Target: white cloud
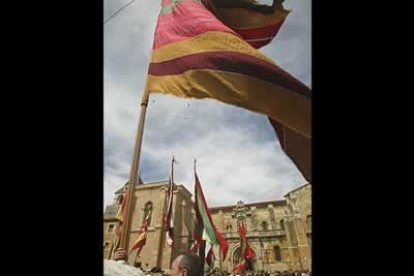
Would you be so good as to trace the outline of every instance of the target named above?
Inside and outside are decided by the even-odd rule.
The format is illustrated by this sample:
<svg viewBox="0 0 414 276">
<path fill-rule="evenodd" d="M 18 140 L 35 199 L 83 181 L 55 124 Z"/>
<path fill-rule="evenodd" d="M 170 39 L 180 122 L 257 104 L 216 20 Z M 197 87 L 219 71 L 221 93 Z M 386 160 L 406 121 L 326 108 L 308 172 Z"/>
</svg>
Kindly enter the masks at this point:
<svg viewBox="0 0 414 276">
<path fill-rule="evenodd" d="M 184 184 L 192 193 L 194 184 L 193 167 L 193 158 L 197 158 L 197 170 L 209 205 L 214 206 L 235 204 L 240 199 L 246 202 L 255 202 L 266 200 L 281 199 L 286 192 L 306 182 L 293 164 L 282 152 L 273 130 L 264 116 L 212 100 L 185 100 L 163 95 L 152 95 L 148 107 L 141 160 L 141 169 L 143 181 L 162 181 L 168 179 L 171 156 L 174 155 L 181 163 L 175 166 L 175 181 Z M 104 205 L 112 203 L 114 192 L 128 180 L 140 108 L 140 101 L 145 81 L 155 25 L 160 7 L 160 1 L 136 1 L 118 14 L 105 25 L 104 40 L 104 145 L 105 149 L 104 182 Z M 262 51 L 283 68 L 310 86 L 311 71 L 310 8 L 310 1 L 296 0 L 285 1 L 287 7 L 293 9 L 275 41 Z M 123 5 L 107 4 L 114 1 L 107 0 L 105 4 L 105 19 Z"/>
</svg>

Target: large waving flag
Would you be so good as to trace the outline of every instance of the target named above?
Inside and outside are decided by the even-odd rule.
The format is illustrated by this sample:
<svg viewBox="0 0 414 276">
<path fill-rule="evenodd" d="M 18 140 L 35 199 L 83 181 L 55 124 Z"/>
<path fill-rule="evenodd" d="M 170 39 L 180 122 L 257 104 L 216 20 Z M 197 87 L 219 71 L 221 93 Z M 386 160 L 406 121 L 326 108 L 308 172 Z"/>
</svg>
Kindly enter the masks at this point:
<svg viewBox="0 0 414 276">
<path fill-rule="evenodd" d="M 270 120 L 278 123 L 285 131 L 275 129 L 280 141 L 282 132 L 291 134 L 284 137 L 285 145 L 281 142 L 282 148 L 304 175 L 306 179 L 310 182 L 310 159 L 311 123 L 311 90 L 248 43 L 234 30 L 223 23 L 198 0 L 163 0 L 162 9 L 159 15 L 154 37 L 153 47 L 145 89 L 145 93 L 163 93 L 185 98 L 212 98 L 225 103 L 248 109 L 268 116 Z M 298 142 L 309 152 L 309 157 L 303 157 L 300 149 L 295 148 Z"/>
<path fill-rule="evenodd" d="M 188 98 L 211 98 L 267 115 L 291 129 L 307 137 L 311 137 L 311 93 L 310 89 L 278 66 L 271 60 L 255 49 L 245 41 L 233 30 L 225 25 L 219 20 L 198 0 L 180 0 L 176 1 L 164 0 L 155 31 L 153 47 L 145 89 L 146 93 L 157 92 Z"/>
<path fill-rule="evenodd" d="M 312 183 L 311 157 L 312 155 L 312 142 L 311 138 L 307 137 L 296 132 L 286 127 L 282 124 L 276 121 L 269 117 L 269 120 L 275 131 L 278 137 L 281 147 L 284 151 L 290 158 L 297 167 L 304 177 L 309 183 Z"/>
<path fill-rule="evenodd" d="M 256 49 L 264 46 L 270 43 L 274 39 L 284 22 L 290 11 L 284 8 L 280 0 L 274 0 L 273 11 L 265 14 L 251 8 L 242 8 L 246 6 L 246 2 L 250 2 L 253 5 L 260 6 L 258 2 L 254 0 L 247 0 L 238 2 L 240 7 L 234 7 L 235 3 L 234 1 L 222 0 L 201 0 L 207 9 L 213 13 L 218 19 L 228 26 L 243 38 L 247 42 Z"/>
<path fill-rule="evenodd" d="M 195 232 L 195 238 L 200 240 L 202 240 L 212 245 L 219 245 L 222 253 L 222 257 L 223 261 L 226 258 L 228 250 L 228 245 L 226 241 L 222 236 L 217 230 L 214 224 L 205 199 L 197 174 L 195 172 L 195 210 L 196 214 L 197 222 L 199 229 L 196 228 Z M 201 239 L 199 236 L 196 238 L 196 235 L 199 235 L 199 233 L 202 229 L 202 234 Z"/>
</svg>

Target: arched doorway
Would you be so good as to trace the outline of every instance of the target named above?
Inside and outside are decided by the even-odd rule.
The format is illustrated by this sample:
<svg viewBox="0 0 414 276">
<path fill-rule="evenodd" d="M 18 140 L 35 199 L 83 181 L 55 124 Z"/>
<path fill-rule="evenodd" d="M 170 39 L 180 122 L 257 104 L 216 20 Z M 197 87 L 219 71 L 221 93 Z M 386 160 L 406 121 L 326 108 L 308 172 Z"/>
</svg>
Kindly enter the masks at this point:
<svg viewBox="0 0 414 276">
<path fill-rule="evenodd" d="M 233 268 L 239 265 L 243 259 L 244 257 L 241 253 L 241 249 L 239 245 L 235 251 L 234 250 L 232 261 L 232 266 Z M 255 250 L 252 249 L 254 255 L 252 259 L 248 261 L 248 267 L 247 269 L 252 271 L 256 271 L 258 268 L 256 264 L 257 262 L 257 255 L 255 251 Z"/>
</svg>

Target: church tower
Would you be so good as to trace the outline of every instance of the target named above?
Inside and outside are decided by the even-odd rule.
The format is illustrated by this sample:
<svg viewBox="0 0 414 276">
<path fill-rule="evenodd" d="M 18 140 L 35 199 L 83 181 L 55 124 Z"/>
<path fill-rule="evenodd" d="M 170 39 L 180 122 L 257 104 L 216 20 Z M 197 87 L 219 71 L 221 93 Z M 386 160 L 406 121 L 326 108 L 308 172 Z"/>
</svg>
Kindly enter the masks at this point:
<svg viewBox="0 0 414 276">
<path fill-rule="evenodd" d="M 145 269 L 149 269 L 157 266 L 164 270 L 169 269 L 170 263 L 179 252 L 188 250 L 190 246 L 191 242 L 193 222 L 192 221 L 192 212 L 191 193 L 182 185 L 174 184 L 173 201 L 174 241 L 174 249 L 168 246 L 164 229 L 163 218 L 166 208 L 167 192 L 169 181 L 162 182 L 144 183 L 135 186 L 132 202 L 132 218 L 129 245 L 128 249 L 132 247 L 138 237 L 142 225 L 148 213 L 151 212 L 147 236 L 146 244 L 142 249 L 138 257 L 136 249 L 129 255 L 128 264 Z M 125 195 L 126 185 L 115 193 L 114 203 L 106 208 L 104 218 L 104 258 L 110 259 L 112 255 L 116 235 L 114 230 L 118 222 L 115 217 Z"/>
</svg>

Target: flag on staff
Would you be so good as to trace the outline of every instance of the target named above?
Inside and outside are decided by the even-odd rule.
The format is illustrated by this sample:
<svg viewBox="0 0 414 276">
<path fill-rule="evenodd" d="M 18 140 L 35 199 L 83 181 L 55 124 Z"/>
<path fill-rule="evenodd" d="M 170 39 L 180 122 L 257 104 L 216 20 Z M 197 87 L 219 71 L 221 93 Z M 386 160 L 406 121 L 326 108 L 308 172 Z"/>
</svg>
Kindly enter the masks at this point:
<svg viewBox="0 0 414 276">
<path fill-rule="evenodd" d="M 233 273 L 237 273 L 244 270 L 244 269 L 248 268 L 248 261 L 254 258 L 254 254 L 251 248 L 250 248 L 246 234 L 246 230 L 243 221 L 240 221 L 239 224 L 239 229 L 238 229 L 240 237 L 240 245 L 242 260 L 239 265 L 236 266 L 232 271 Z"/>
<path fill-rule="evenodd" d="M 208 10 L 215 15 L 218 19 L 237 33 L 242 38 L 252 46 L 257 49 L 269 44 L 275 37 L 279 31 L 290 11 L 284 8 L 282 2 L 285 0 L 273 0 L 273 5 L 271 6 L 259 4 L 256 0 L 246 0 L 238 2 L 223 0 L 219 1 L 209 0 L 202 0 L 203 3 Z M 265 13 L 264 9 L 268 10 Z M 239 5 L 239 7 L 234 6 Z"/>
<path fill-rule="evenodd" d="M 208 253 L 206 259 L 206 263 L 209 265 L 210 269 L 214 268 L 215 260 L 215 256 L 213 250 L 213 246 L 210 246 L 210 250 L 209 248 Z"/>
<path fill-rule="evenodd" d="M 173 157 L 171 165 L 171 169 L 170 173 L 169 184 L 167 191 L 166 190 L 167 196 L 167 210 L 163 220 L 164 222 L 164 227 L 166 234 L 166 238 L 167 244 L 171 247 L 173 247 L 174 243 L 174 235 L 173 220 L 172 216 L 173 208 L 173 193 L 174 189 L 173 178 L 173 165 L 174 163 L 178 163 Z"/>
<path fill-rule="evenodd" d="M 298 80 L 248 43 L 241 35 L 221 21 L 199 1 L 177 1 L 163 0 L 155 31 L 152 51 L 145 88 L 145 95 L 149 93 L 162 93 L 184 98 L 195 98 L 200 99 L 209 98 L 257 112 L 268 116 L 281 142 L 282 149 L 298 168 L 309 182 L 313 181 L 310 174 L 311 166 L 311 91 L 307 86 Z M 282 126 L 282 131 L 274 126 L 273 121 Z M 239 17 L 239 21 L 247 20 L 246 17 Z"/>
<path fill-rule="evenodd" d="M 196 211 L 196 216 L 194 232 L 193 234 L 194 242 L 190 250 L 192 252 L 199 255 L 202 261 L 202 266 L 204 269 L 205 257 L 206 241 L 202 239 L 202 235 L 203 231 L 201 215 L 200 214 L 195 207 L 194 207 Z"/>
<path fill-rule="evenodd" d="M 130 254 L 133 250 L 137 249 L 139 250 L 137 254 L 137 257 L 144 246 L 146 243 L 147 234 L 148 228 L 150 221 L 151 211 L 149 211 L 147 216 L 144 221 L 142 227 L 141 225 L 140 233 L 132 248 L 129 253 Z"/>
<path fill-rule="evenodd" d="M 124 222 L 126 214 L 126 209 L 128 198 L 128 189 L 126 189 L 124 195 L 121 206 L 118 211 L 116 215 L 116 218 L 122 223 Z M 126 186 L 128 184 L 127 182 Z"/>
<path fill-rule="evenodd" d="M 123 227 L 123 222 L 125 221 L 126 213 L 126 209 L 128 198 L 128 189 L 129 188 L 125 189 L 124 196 L 122 200 L 121 206 L 118 210 L 116 217 L 118 220 L 118 222 L 115 227 L 115 231 L 116 237 L 113 249 L 112 255 L 115 256 L 114 252 L 119 248 L 120 244 L 122 227 Z M 128 182 L 127 182 L 124 186 L 128 185 Z"/>
<path fill-rule="evenodd" d="M 196 217 L 199 229 L 195 231 L 195 235 L 199 235 L 201 231 L 201 240 L 212 245 L 219 245 L 222 252 L 223 261 L 226 258 L 228 250 L 228 245 L 226 241 L 222 236 L 217 230 L 212 220 L 199 180 L 196 171 L 195 173 L 195 207 Z M 200 235 L 196 238 L 200 239 Z"/>
<path fill-rule="evenodd" d="M 185 98 L 211 98 L 267 115 L 289 128 L 307 137 L 311 137 L 311 90 L 241 38 L 236 32 L 221 22 L 199 1 L 172 1 L 164 0 L 162 9 L 159 15 L 155 33 L 145 90 L 146 93 L 159 92 Z"/>
</svg>

